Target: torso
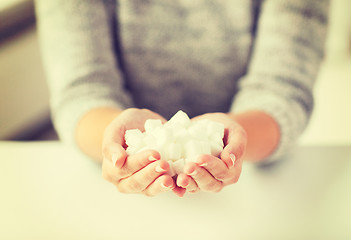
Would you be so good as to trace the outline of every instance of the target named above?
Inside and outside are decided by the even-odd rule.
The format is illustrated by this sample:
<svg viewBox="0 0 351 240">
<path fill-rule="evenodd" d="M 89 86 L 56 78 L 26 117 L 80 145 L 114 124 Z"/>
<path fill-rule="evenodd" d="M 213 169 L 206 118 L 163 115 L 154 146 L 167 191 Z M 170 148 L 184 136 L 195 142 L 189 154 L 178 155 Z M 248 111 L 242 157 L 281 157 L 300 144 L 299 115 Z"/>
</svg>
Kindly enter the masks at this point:
<svg viewBox="0 0 351 240">
<path fill-rule="evenodd" d="M 193 116 L 207 112 L 228 111 L 237 89 L 238 80 L 246 73 L 252 45 L 252 36 L 253 22 L 251 1 L 245 0 L 238 1 L 184 0 L 119 0 L 117 6 L 117 11 L 119 30 L 119 40 L 126 80 L 126 86 L 133 95 L 137 107 L 146 107 L 162 114 L 166 117 L 172 116 L 177 110 L 181 109 Z"/>
</svg>

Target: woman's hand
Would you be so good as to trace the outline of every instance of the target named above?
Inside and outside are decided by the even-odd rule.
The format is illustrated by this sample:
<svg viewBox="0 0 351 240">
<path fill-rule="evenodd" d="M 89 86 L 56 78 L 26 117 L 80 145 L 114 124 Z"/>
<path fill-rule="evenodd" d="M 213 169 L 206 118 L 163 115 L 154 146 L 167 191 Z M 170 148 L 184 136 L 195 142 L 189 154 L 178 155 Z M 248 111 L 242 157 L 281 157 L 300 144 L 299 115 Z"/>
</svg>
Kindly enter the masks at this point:
<svg viewBox="0 0 351 240">
<path fill-rule="evenodd" d="M 167 121 L 158 114 L 146 109 L 141 109 L 131 108 L 121 112 L 106 128 L 103 138 L 103 151 L 102 174 L 105 179 L 117 186 L 119 191 L 125 193 L 141 193 L 150 196 L 154 196 L 160 193 L 168 191 L 175 188 L 175 183 L 171 176 L 166 174 L 169 169 L 169 164 L 165 161 L 160 159 L 160 154 L 153 150 L 146 150 L 128 157 L 125 150 L 126 147 L 124 138 L 125 131 L 129 129 L 139 129 L 144 132 L 144 124 L 147 119 L 160 119 L 163 123 Z"/>
<path fill-rule="evenodd" d="M 196 163 L 187 163 L 184 168 L 184 173 L 178 175 L 177 180 L 177 185 L 185 189 L 189 192 L 196 192 L 200 190 L 210 192 L 219 192 L 224 186 L 236 183 L 240 177 L 242 166 L 242 158 L 246 149 L 247 139 L 245 130 L 232 118 L 228 115 L 224 113 L 209 113 L 193 118 L 192 121 L 197 121 L 202 119 L 206 119 L 222 123 L 224 124 L 225 130 L 223 141 L 224 141 L 224 148 L 219 157 L 208 155 L 203 155 L 198 158 Z"/>
</svg>

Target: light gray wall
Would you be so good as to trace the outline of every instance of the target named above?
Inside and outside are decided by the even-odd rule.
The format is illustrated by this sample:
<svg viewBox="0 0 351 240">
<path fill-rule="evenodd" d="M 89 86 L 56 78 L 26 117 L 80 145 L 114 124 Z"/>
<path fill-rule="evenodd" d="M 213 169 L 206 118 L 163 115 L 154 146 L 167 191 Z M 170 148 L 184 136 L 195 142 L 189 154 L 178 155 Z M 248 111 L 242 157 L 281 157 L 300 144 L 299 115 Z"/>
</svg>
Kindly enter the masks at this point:
<svg viewBox="0 0 351 240">
<path fill-rule="evenodd" d="M 40 56 L 37 36 L 35 27 L 34 26 L 9 39 L 0 43 L 0 139 L 8 139 L 20 135 L 26 135 L 40 127 L 40 125 L 48 122 L 49 118 L 49 96 Z"/>
</svg>

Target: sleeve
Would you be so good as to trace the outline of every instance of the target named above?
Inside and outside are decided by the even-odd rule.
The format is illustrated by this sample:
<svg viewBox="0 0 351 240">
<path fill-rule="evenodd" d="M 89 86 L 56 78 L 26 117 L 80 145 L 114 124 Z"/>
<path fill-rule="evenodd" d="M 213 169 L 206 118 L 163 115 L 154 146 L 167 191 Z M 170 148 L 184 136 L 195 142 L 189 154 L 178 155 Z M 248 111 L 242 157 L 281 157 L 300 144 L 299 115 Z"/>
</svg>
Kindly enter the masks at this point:
<svg viewBox="0 0 351 240">
<path fill-rule="evenodd" d="M 324 48 L 327 29 L 329 1 L 325 0 L 266 0 L 261 2 L 256 31 L 256 39 L 252 50 L 251 59 L 246 75 L 239 81 L 239 90 L 232 104 L 231 112 L 238 113 L 250 110 L 262 110 L 274 118 L 279 125 L 281 137 L 279 145 L 266 161 L 271 161 L 279 159 L 295 144 L 298 138 L 308 123 L 313 107 L 313 86 L 318 73 L 319 67 L 324 55 Z"/>
<path fill-rule="evenodd" d="M 51 99 L 50 103 L 53 122 L 60 139 L 69 144 L 75 144 L 75 132 L 76 126 L 81 117 L 90 110 L 97 107 L 114 107 L 122 109 L 133 106 L 132 100 L 124 88 L 124 81 L 115 50 L 116 1 L 109 0 L 93 0 L 89 1 L 79 0 L 64 1 L 60 0 L 36 0 L 35 4 L 39 35 L 44 65 L 46 72 Z"/>
</svg>

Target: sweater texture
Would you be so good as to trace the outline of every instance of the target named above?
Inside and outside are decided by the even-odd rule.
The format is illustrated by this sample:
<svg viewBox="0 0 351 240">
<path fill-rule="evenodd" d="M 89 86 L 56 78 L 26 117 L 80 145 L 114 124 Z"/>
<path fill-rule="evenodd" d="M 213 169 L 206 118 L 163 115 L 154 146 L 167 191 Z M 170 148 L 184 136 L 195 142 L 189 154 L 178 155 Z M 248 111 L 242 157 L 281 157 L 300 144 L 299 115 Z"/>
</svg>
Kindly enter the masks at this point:
<svg viewBox="0 0 351 240">
<path fill-rule="evenodd" d="M 53 0 L 36 0 L 36 9 L 41 46 L 51 97 L 52 116 L 55 127 L 62 141 L 75 145 L 75 130 L 78 122 L 84 114 L 97 107 L 117 107 L 123 109 L 130 107 L 147 108 L 168 118 L 181 109 L 191 117 L 210 112 L 232 112 L 237 113 L 253 110 L 261 110 L 272 116 L 279 124 L 281 135 L 279 146 L 269 159 L 278 159 L 289 150 L 307 125 L 313 106 L 312 90 L 323 55 L 327 27 L 329 2 L 325 0 L 237 0 L 233 1 L 195 0 L 71 0 L 67 1 Z"/>
</svg>

